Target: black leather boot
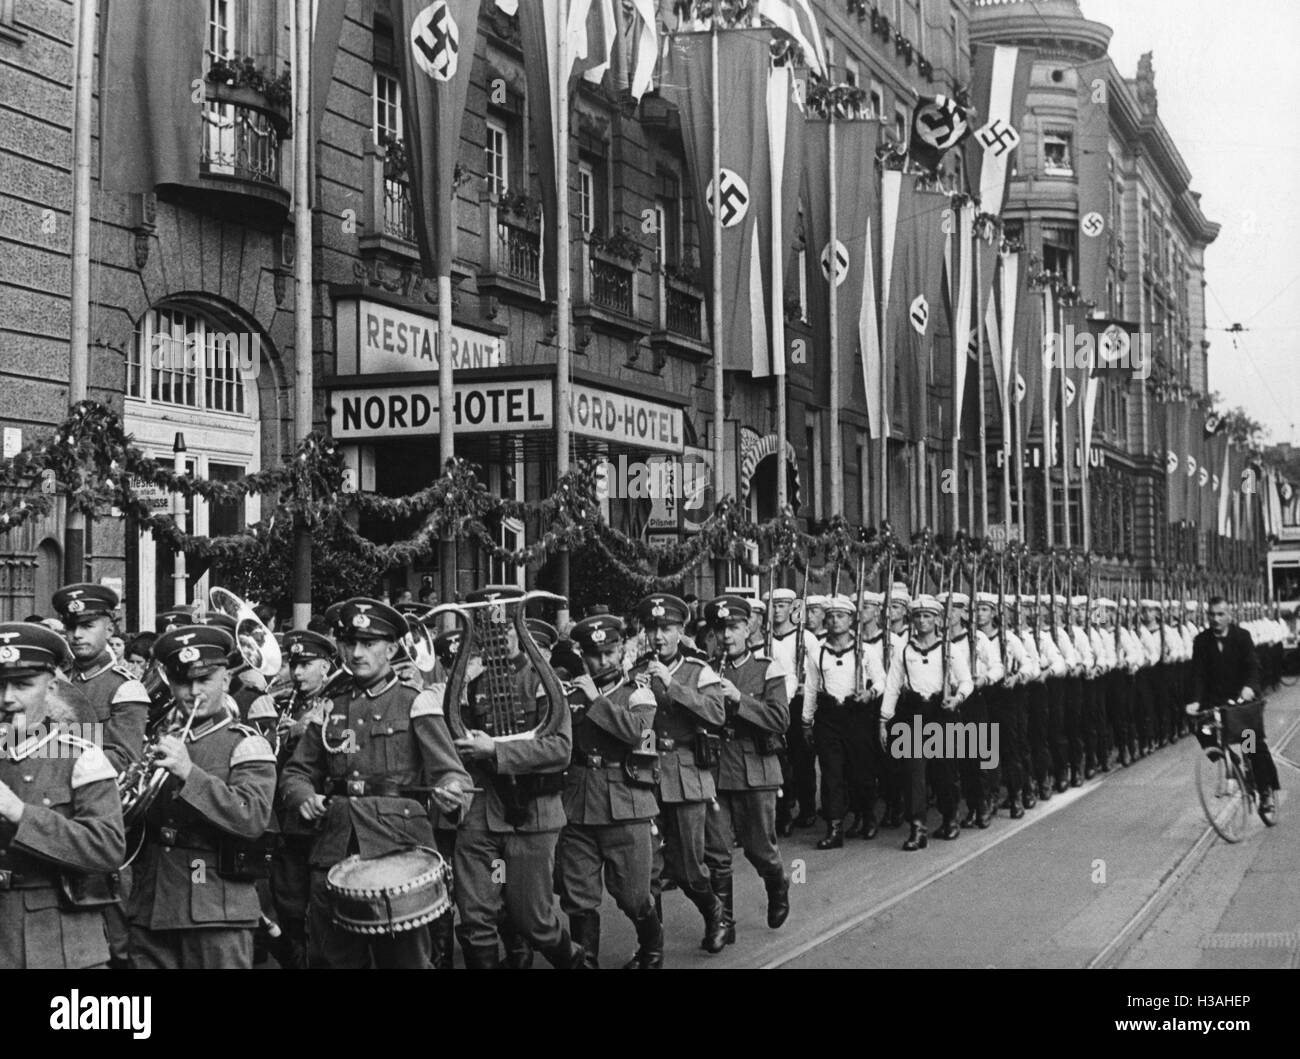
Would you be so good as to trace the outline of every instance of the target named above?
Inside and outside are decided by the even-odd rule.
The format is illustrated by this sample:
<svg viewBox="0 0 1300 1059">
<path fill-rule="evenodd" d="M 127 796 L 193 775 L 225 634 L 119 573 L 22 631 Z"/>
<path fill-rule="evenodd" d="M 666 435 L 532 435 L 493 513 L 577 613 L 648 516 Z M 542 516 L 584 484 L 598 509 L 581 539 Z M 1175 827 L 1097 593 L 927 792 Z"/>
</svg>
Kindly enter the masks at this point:
<svg viewBox="0 0 1300 1059">
<path fill-rule="evenodd" d="M 944 818 L 941 828 L 936 833 L 936 837 L 946 840 L 955 840 L 961 834 L 961 829 L 954 816 L 948 816 Z"/>
<path fill-rule="evenodd" d="M 690 898 L 700 912 L 705 922 L 705 933 L 700 947 L 711 954 L 721 953 L 725 949 L 727 932 L 726 913 L 723 904 L 707 884 L 702 884 L 700 889 L 690 894 Z"/>
<path fill-rule="evenodd" d="M 992 811 L 989 802 L 985 801 L 980 803 L 976 811 L 976 827 L 979 829 L 986 829 L 990 826 L 992 817 Z"/>
<path fill-rule="evenodd" d="M 816 849 L 821 850 L 838 849 L 844 846 L 844 831 L 842 821 L 834 820 L 829 822 L 826 836 L 816 843 Z"/>
<path fill-rule="evenodd" d="M 509 969 L 532 969 L 534 958 L 534 952 L 529 942 L 516 932 L 510 924 L 504 923 L 499 930 L 505 951 L 504 966 Z"/>
<path fill-rule="evenodd" d="M 586 953 L 582 945 L 575 942 L 567 929 L 562 929 L 561 937 L 558 943 L 550 950 L 543 952 L 544 956 L 555 969 L 583 969 L 588 966 L 586 959 Z"/>
<path fill-rule="evenodd" d="M 877 837 L 879 830 L 879 826 L 875 818 L 874 811 L 865 813 L 862 824 L 861 838 L 865 840 L 872 840 Z"/>
<path fill-rule="evenodd" d="M 1026 809 L 1021 805 L 1018 795 L 1012 794 L 1008 799 L 1010 803 L 1009 810 L 1010 817 L 1014 820 L 1023 818 Z"/>
<path fill-rule="evenodd" d="M 902 847 L 904 851 L 913 851 L 927 848 L 928 844 L 927 830 L 924 824 L 913 820 L 909 837 L 904 843 Z"/>
<path fill-rule="evenodd" d="M 583 965 L 585 969 L 599 969 L 598 963 L 600 944 L 600 922 L 599 913 L 593 910 L 569 915 L 569 921 L 571 940 L 583 949 Z"/>
<path fill-rule="evenodd" d="M 725 944 L 734 944 L 736 937 L 734 911 L 734 897 L 733 878 L 730 874 L 725 876 L 714 876 L 711 881 L 712 891 L 723 905 L 725 921 Z"/>
<path fill-rule="evenodd" d="M 662 969 L 664 958 L 664 935 L 660 916 L 653 907 L 648 907 L 634 922 L 638 943 L 637 952 L 630 961 L 623 965 L 624 969 Z"/>
<path fill-rule="evenodd" d="M 789 894 L 790 880 L 781 869 L 765 879 L 768 900 L 767 911 L 767 923 L 769 928 L 776 929 L 782 926 L 788 917 L 790 910 Z"/>
<path fill-rule="evenodd" d="M 973 828 L 977 825 L 978 815 L 977 808 L 970 806 L 966 815 L 960 820 L 960 827 L 964 829 L 969 829 Z"/>
<path fill-rule="evenodd" d="M 1032 783 L 1027 783 L 1022 793 L 1021 804 L 1025 810 L 1030 810 L 1036 807 L 1038 803 L 1037 799 L 1035 795 Z"/>
</svg>

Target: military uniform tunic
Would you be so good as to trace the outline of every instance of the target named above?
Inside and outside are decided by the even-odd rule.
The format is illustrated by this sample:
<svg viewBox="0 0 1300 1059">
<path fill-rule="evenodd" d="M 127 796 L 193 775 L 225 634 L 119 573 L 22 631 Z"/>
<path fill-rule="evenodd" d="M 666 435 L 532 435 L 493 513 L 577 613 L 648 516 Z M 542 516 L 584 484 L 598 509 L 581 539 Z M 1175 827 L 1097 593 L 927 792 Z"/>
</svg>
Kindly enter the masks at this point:
<svg viewBox="0 0 1300 1059">
<path fill-rule="evenodd" d="M 146 968 L 251 967 L 253 929 L 258 923 L 260 908 L 254 882 L 224 878 L 219 871 L 220 847 L 232 840 L 252 841 L 261 838 L 270 823 L 275 784 L 275 758 L 267 741 L 258 733 L 233 721 L 228 711 L 199 723 L 189 734 L 187 745 L 193 768 L 184 782 L 172 776 L 145 816 L 146 842 L 135 869 L 127 911 L 131 927 L 133 965 Z"/>
<path fill-rule="evenodd" d="M 84 968 L 106 964 L 109 956 L 100 908 L 74 909 L 60 896 L 59 873 L 108 873 L 117 870 L 125 857 L 125 839 L 115 773 L 105 754 L 92 744 L 74 736 L 48 731 L 34 735 L 0 754 L 0 778 L 26 805 L 17 825 L 0 819 L 0 968 Z"/>
<path fill-rule="evenodd" d="M 120 771 L 141 755 L 151 701 L 145 687 L 126 667 L 115 662 L 112 655 L 106 650 L 90 667 L 73 671 L 69 679 L 71 684 L 84 694 L 91 705 L 94 721 L 103 725 L 103 749 L 114 769 Z"/>
</svg>

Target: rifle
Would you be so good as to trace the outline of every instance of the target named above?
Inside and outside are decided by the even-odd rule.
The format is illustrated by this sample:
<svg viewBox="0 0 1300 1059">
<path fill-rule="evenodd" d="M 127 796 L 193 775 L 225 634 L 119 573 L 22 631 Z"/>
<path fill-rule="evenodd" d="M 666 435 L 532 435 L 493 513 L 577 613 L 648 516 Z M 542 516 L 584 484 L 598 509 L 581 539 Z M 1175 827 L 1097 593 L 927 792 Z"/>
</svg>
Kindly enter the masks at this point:
<svg viewBox="0 0 1300 1059">
<path fill-rule="evenodd" d="M 867 688 L 864 682 L 865 672 L 865 639 L 863 635 L 861 618 L 862 606 L 862 599 L 865 588 L 865 555 L 859 555 L 857 566 L 856 589 L 857 617 L 855 633 L 855 691 L 859 701 L 866 701 Z"/>
<path fill-rule="evenodd" d="M 810 567 L 809 557 L 806 556 L 800 609 L 795 632 L 796 639 L 794 661 L 798 683 L 803 684 L 803 676 L 805 649 L 806 616 Z"/>
<path fill-rule="evenodd" d="M 998 558 L 998 628 L 999 650 L 1006 675 L 1011 676 L 1006 644 L 1005 586 L 1005 553 L 1000 552 Z"/>
<path fill-rule="evenodd" d="M 771 659 L 774 643 L 773 598 L 775 589 L 776 575 L 776 566 L 774 562 L 769 571 L 769 588 L 766 612 L 766 624 L 765 653 Z"/>
<path fill-rule="evenodd" d="M 893 571 L 895 558 L 893 538 L 887 538 L 886 547 L 885 585 L 882 618 L 883 629 L 882 654 L 885 670 L 887 674 L 892 661 L 892 631 L 890 627 L 890 612 L 892 597 Z"/>
<path fill-rule="evenodd" d="M 941 657 L 941 687 L 945 695 L 949 693 L 949 685 L 948 680 L 951 667 L 951 649 L 950 620 L 952 603 L 953 571 L 948 558 L 941 557 L 939 567 L 939 589 L 942 594 L 945 574 L 948 574 L 949 587 L 944 600 Z M 951 558 L 952 563 L 959 561 L 956 555 Z"/>
</svg>

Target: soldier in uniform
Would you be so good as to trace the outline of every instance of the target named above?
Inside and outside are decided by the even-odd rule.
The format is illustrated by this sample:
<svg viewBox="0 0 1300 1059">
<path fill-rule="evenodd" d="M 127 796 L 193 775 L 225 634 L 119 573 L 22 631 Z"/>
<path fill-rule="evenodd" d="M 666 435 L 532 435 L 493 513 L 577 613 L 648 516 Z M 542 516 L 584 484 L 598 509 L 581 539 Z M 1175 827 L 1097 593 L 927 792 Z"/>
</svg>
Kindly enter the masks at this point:
<svg viewBox="0 0 1300 1059">
<path fill-rule="evenodd" d="M 59 589 L 51 600 L 64 625 L 72 655 L 71 682 L 89 701 L 93 721 L 102 726 L 102 747 L 111 765 L 119 772 L 140 757 L 150 710 L 150 698 L 143 684 L 126 666 L 115 659 L 108 646 L 120 600 L 111 588 L 94 584 L 74 584 Z M 105 904 L 103 914 L 111 952 L 111 966 L 124 969 L 129 963 L 129 930 L 120 904 Z M 122 869 L 118 883 L 124 895 L 129 894 L 132 878 L 130 868 Z"/>
<path fill-rule="evenodd" d="M 934 597 L 922 594 L 911 602 L 915 634 L 893 660 L 886 680 L 879 725 L 880 742 L 888 745 L 906 735 L 908 744 L 914 743 L 909 732 L 891 733 L 895 718 L 904 725 L 935 723 L 943 724 L 955 721 L 959 707 L 973 690 L 973 682 L 964 652 L 951 652 L 945 681 L 942 640 L 936 635 L 936 623 L 942 609 Z M 953 762 L 941 758 L 928 763 L 923 755 L 912 752 L 905 755 L 909 780 L 908 813 L 912 830 L 902 849 L 912 851 L 927 847 L 927 771 L 944 821 L 937 837 L 954 840 L 961 832 L 956 820 L 958 793 L 958 782 Z"/>
<path fill-rule="evenodd" d="M 188 732 L 160 736 L 155 764 L 172 777 L 144 816 L 146 836 L 127 907 L 131 928 L 131 958 L 133 967 L 158 969 L 252 967 L 254 931 L 261 909 L 253 880 L 257 876 L 255 843 L 267 830 L 275 788 L 275 757 L 262 735 L 231 720 L 228 695 L 228 660 L 235 644 L 225 632 L 212 626 L 179 627 L 156 641 L 153 654 L 166 673 L 180 718 L 189 722 Z"/>
<path fill-rule="evenodd" d="M 352 675 L 313 718 L 281 776 L 280 791 L 287 813 L 297 813 L 305 823 L 324 819 L 309 858 L 312 871 L 307 917 L 309 966 L 380 967 L 423 969 L 430 965 L 430 933 L 418 930 L 369 939 L 340 930 L 332 921 L 325 884 L 328 869 L 352 853 L 371 859 L 405 848 L 435 844 L 430 812 L 436 809 L 455 818 L 463 810 L 470 781 L 455 752 L 439 698 L 427 690 L 400 681 L 392 669 L 400 637 L 407 631 L 404 617 L 374 599 L 354 598 L 330 608 L 343 658 Z"/>
<path fill-rule="evenodd" d="M 816 770 L 815 751 L 804 738 L 802 719 L 799 709 L 791 709 L 791 718 L 787 733 L 787 758 L 790 768 L 782 797 L 778 799 L 778 833 L 788 838 L 796 827 L 810 827 L 816 824 Z M 793 617 L 795 594 L 791 589 L 779 588 L 772 590 L 769 604 L 772 616 L 772 658 L 781 664 L 785 677 L 787 702 L 801 704 L 803 660 L 818 647 L 817 637 L 805 627 L 799 643 L 799 628 Z M 797 806 L 799 816 L 793 817 L 792 802 Z"/>
<path fill-rule="evenodd" d="M 240 672 L 232 674 L 229 695 L 241 722 L 247 723 L 252 704 L 267 691 L 267 683 L 261 672 L 244 667 Z M 237 624 L 234 618 L 224 613 L 210 613 L 195 622 L 203 626 L 219 628 L 228 634 L 234 647 L 229 659 L 230 668 L 241 666 L 242 656 L 237 645 Z"/>
<path fill-rule="evenodd" d="M 93 720 L 103 725 L 103 749 L 111 765 L 119 771 L 138 758 L 142 748 L 150 701 L 143 684 L 115 659 L 108 646 L 119 601 L 116 593 L 108 587 L 94 584 L 78 584 L 63 587 L 54 594 L 53 605 L 65 626 L 72 655 L 71 681 L 90 701 L 94 713 Z"/>
<path fill-rule="evenodd" d="M 727 923 L 726 943 L 735 942 L 735 927 L 732 864 L 732 836 L 737 834 L 746 857 L 763 879 L 768 897 L 767 921 L 770 928 L 780 927 L 789 915 L 789 882 L 776 841 L 776 796 L 783 779 L 779 756 L 780 745 L 790 721 L 784 669 L 755 648 L 747 640 L 752 609 L 748 601 L 736 595 L 722 595 L 705 606 L 705 619 L 720 632 L 725 652 L 718 671 L 726 714 L 717 776 L 718 811 L 707 816 L 705 858 L 710 870 L 712 888 L 724 904 Z"/>
<path fill-rule="evenodd" d="M 469 688 L 467 725 L 475 725 L 455 744 L 481 797 L 475 798 L 458 832 L 455 854 L 455 892 L 461 923 L 456 929 L 468 968 L 494 968 L 500 965 L 499 940 L 504 938 L 510 958 L 525 967 L 529 959 L 524 942 L 559 969 L 582 967 L 586 956 L 559 915 L 554 896 L 555 850 L 565 818 L 561 795 L 571 752 L 571 721 L 566 708 L 554 733 L 506 741 L 495 738 L 509 733 L 491 730 L 498 709 L 481 694 L 478 680 Z M 513 666 L 511 712 L 526 728 L 541 720 L 544 704 L 539 701 L 539 676 L 520 647 L 512 624 L 506 626 L 506 653 Z M 496 589 L 469 594 L 468 604 L 503 598 L 523 592 Z M 504 865 L 504 887 L 497 870 Z"/>
<path fill-rule="evenodd" d="M 110 957 L 100 907 L 69 904 L 61 892 L 88 893 L 92 875 L 102 888 L 102 875 L 116 871 L 125 857 L 124 829 L 114 770 L 104 753 L 92 742 L 71 733 L 81 718 L 54 690 L 57 670 L 70 661 L 64 637 L 43 626 L 25 623 L 0 623 L 0 707 L 8 736 L 0 758 L 0 968 L 86 968 L 106 965 Z"/>
<path fill-rule="evenodd" d="M 572 939 L 583 947 L 587 967 L 598 968 L 602 882 L 619 908 L 634 924 L 639 945 L 630 966 L 642 969 L 660 969 L 663 963 L 663 928 L 649 888 L 653 853 L 651 827 L 658 808 L 655 796 L 656 762 L 653 749 L 655 700 L 650 690 L 625 681 L 621 663 L 624 626 L 620 618 L 607 614 L 584 618 L 570 632 L 581 654 L 584 671 L 573 677 L 570 698 L 573 749 L 564 792 L 565 825 L 558 840 L 555 877 L 561 908 L 568 918 Z"/>
<path fill-rule="evenodd" d="M 250 706 L 248 721 L 268 738 L 276 749 L 277 765 L 281 771 L 292 758 L 296 747 L 313 723 L 320 724 L 324 701 L 319 696 L 339 658 L 333 643 L 325 637 L 303 629 L 285 633 L 282 646 L 292 682 L 291 695 L 284 707 L 269 695 L 263 695 Z M 287 968 L 305 968 L 307 964 L 306 920 L 311 880 L 309 857 L 318 829 L 318 823 L 305 821 L 299 813 L 288 811 L 282 795 L 277 792 L 272 814 L 280 835 L 272 860 L 270 892 L 282 934 L 278 961 Z"/>
<path fill-rule="evenodd" d="M 642 599 L 637 608 L 651 651 L 633 666 L 631 679 L 653 691 L 656 701 L 655 730 L 661 768 L 659 789 L 661 846 L 656 850 L 651 889 L 658 900 L 665 874 L 678 885 L 703 916 L 706 931 L 700 947 L 715 955 L 725 949 L 726 923 L 724 904 L 713 892 L 705 860 L 706 818 L 717 791 L 709 760 L 718 742 L 710 733 L 721 727 L 726 718 L 720 679 L 707 662 L 687 655 L 681 644 L 682 629 L 689 612 L 683 600 L 667 594 L 655 594 Z"/>
<path fill-rule="evenodd" d="M 816 844 L 819 850 L 842 848 L 846 835 L 842 821 L 850 807 L 857 812 L 862 823 L 855 833 L 876 832 L 874 816 L 875 786 L 875 758 L 871 746 L 874 728 L 870 698 L 884 685 L 884 675 L 869 653 L 861 653 L 866 673 L 858 673 L 858 648 L 855 630 L 856 604 L 848 595 L 831 596 L 827 604 L 827 636 L 816 652 L 807 656 L 802 716 L 805 729 L 813 732 L 822 778 L 822 804 L 827 817 L 827 834 Z"/>
</svg>

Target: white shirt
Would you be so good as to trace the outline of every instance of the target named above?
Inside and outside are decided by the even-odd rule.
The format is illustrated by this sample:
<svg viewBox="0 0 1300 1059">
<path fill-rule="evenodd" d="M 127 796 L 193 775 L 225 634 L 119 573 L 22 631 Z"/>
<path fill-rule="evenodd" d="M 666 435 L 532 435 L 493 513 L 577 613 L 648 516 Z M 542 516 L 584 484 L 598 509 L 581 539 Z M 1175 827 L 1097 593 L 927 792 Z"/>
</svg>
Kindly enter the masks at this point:
<svg viewBox="0 0 1300 1059">
<path fill-rule="evenodd" d="M 1036 653 L 1031 657 L 1023 640 L 1014 630 L 1008 629 L 1005 633 L 1005 671 L 1011 683 L 1027 683 L 1039 678 L 1038 663 Z"/>
<path fill-rule="evenodd" d="M 1031 675 L 1026 676 L 1025 681 L 1044 681 L 1048 675 L 1044 670 L 1044 664 L 1037 648 L 1037 639 L 1035 633 L 1027 628 L 1023 628 L 1017 635 L 1026 657 L 1026 668 Z"/>
<path fill-rule="evenodd" d="M 1069 675 L 1069 667 L 1057 644 L 1054 640 L 1049 629 L 1044 628 L 1038 631 L 1038 646 L 1041 666 L 1047 677 L 1061 678 Z"/>
<path fill-rule="evenodd" d="M 1081 625 L 1071 625 L 1070 630 L 1074 651 L 1083 669 L 1082 676 L 1087 677 L 1092 676 L 1096 663 L 1089 636 Z"/>
<path fill-rule="evenodd" d="M 1006 674 L 999 646 L 996 637 L 990 637 L 977 628 L 970 631 L 970 636 L 975 646 L 975 664 L 973 674 L 981 687 L 994 686 L 1002 682 Z"/>
<path fill-rule="evenodd" d="M 818 644 L 815 650 L 808 653 L 805 659 L 805 677 L 802 716 L 805 724 L 812 723 L 815 717 L 818 692 L 824 692 L 841 703 L 857 694 L 856 641 L 851 639 L 846 647 L 835 649 L 824 643 Z M 873 655 L 869 649 L 864 649 L 863 656 L 866 678 L 872 688 L 880 688 L 885 681 L 878 659 L 873 663 Z"/>
<path fill-rule="evenodd" d="M 800 680 L 800 675 L 796 666 L 798 631 L 797 626 L 785 633 L 773 633 L 771 654 L 774 660 L 781 664 L 785 674 L 787 700 L 793 703 Z M 812 633 L 805 628 L 803 635 L 803 652 L 806 666 L 806 659 L 820 647 L 820 643 Z"/>
<path fill-rule="evenodd" d="M 920 648 L 911 640 L 893 659 L 886 682 L 881 708 L 881 719 L 887 721 L 893 718 L 899 698 L 903 691 L 910 690 L 926 699 L 941 692 L 943 680 L 942 641 L 937 641 L 929 648 Z M 950 653 L 948 681 L 960 701 L 966 699 L 974 689 L 969 664 L 969 649 L 965 640 L 954 644 Z"/>
</svg>

